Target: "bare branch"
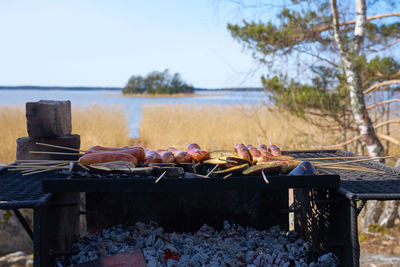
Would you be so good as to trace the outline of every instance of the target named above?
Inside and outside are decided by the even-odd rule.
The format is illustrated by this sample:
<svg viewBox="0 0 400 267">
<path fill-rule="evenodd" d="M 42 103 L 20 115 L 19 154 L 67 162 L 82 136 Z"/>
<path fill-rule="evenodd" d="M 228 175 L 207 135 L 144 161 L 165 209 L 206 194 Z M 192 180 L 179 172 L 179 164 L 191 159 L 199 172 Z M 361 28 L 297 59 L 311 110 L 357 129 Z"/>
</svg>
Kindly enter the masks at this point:
<svg viewBox="0 0 400 267">
<path fill-rule="evenodd" d="M 379 106 L 392 103 L 396 102 L 400 102 L 400 98 L 396 98 L 398 99 L 394 99 L 382 101 L 375 104 L 371 105 L 367 107 L 367 110 L 372 109 Z"/>
<path fill-rule="evenodd" d="M 384 122 L 383 122 L 376 125 L 373 127 L 376 129 L 389 124 L 398 123 L 400 124 L 400 120 L 389 120 Z"/>
<path fill-rule="evenodd" d="M 331 0 L 331 4 L 333 19 L 333 27 L 332 25 L 334 32 L 334 37 L 337 44 L 340 52 L 343 56 L 344 53 L 346 53 L 348 52 L 343 49 L 345 48 L 344 41 L 340 38 L 339 31 L 339 16 L 337 8 L 336 0 Z"/>
<path fill-rule="evenodd" d="M 400 39 L 399 39 L 395 41 L 384 46 L 384 47 L 377 49 L 368 49 L 369 52 L 373 52 L 375 53 L 383 51 L 395 45 L 400 42 Z"/>
<path fill-rule="evenodd" d="M 382 134 L 377 133 L 377 136 L 382 139 L 389 142 L 394 144 L 400 146 L 400 141 L 390 136 Z"/>
<path fill-rule="evenodd" d="M 375 15 L 371 16 L 366 18 L 366 21 L 369 21 L 377 19 L 385 18 L 387 17 L 400 16 L 400 13 L 398 12 L 394 12 L 396 13 L 391 13 Z M 315 32 L 322 32 L 334 28 L 334 26 L 330 25 L 325 25 L 315 30 Z M 354 24 L 356 23 L 355 19 L 350 21 L 339 23 L 338 27 L 339 26 L 345 26 Z M 335 7 L 336 5 L 336 0 L 335 2 Z"/>
<path fill-rule="evenodd" d="M 329 148 L 333 149 L 335 148 L 339 148 L 354 142 L 362 138 L 362 135 L 359 135 L 345 142 L 333 145 L 323 146 L 319 146 L 322 148 Z"/>
<path fill-rule="evenodd" d="M 387 81 L 376 84 L 363 91 L 363 94 L 366 94 L 371 92 L 381 87 L 386 86 L 392 84 L 400 84 L 400 80 L 390 80 L 392 81 Z"/>
</svg>

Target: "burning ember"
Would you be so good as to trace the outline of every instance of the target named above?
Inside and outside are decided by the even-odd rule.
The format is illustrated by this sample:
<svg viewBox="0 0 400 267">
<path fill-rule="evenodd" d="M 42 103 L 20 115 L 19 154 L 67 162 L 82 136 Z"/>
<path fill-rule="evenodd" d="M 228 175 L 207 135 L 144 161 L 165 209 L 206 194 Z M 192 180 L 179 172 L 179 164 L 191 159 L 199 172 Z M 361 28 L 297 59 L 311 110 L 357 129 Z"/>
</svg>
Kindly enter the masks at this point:
<svg viewBox="0 0 400 267">
<path fill-rule="evenodd" d="M 323 255 L 318 258 L 313 255 L 310 245 L 299 237 L 292 231 L 286 232 L 280 231 L 279 227 L 275 226 L 263 231 L 258 231 L 250 227 L 246 228 L 225 221 L 223 230 L 219 232 L 204 224 L 196 233 L 164 233 L 163 229 L 153 222 L 146 224 L 139 222 L 133 226 L 127 227 L 117 225 L 93 235 L 87 235 L 73 245 L 73 249 L 79 250 L 79 254 L 72 256 L 66 266 L 92 261 L 102 256 L 107 256 L 137 249 L 141 249 L 148 266 L 312 266 L 316 267 L 329 266 L 339 266 L 340 262 L 334 254 L 330 253 Z"/>
</svg>

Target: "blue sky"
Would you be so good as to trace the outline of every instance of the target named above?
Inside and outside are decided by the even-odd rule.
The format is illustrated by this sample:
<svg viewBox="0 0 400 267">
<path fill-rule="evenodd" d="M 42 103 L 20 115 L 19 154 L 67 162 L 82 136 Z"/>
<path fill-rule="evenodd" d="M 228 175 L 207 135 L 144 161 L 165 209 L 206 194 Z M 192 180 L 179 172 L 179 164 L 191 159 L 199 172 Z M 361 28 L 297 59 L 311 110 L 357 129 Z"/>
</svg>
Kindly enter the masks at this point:
<svg viewBox="0 0 400 267">
<path fill-rule="evenodd" d="M 244 86 L 261 86 L 260 79 L 263 69 L 258 68 L 249 51 L 243 51 L 242 46 L 233 40 L 226 28 L 227 22 L 240 22 L 244 17 L 235 4 L 216 0 L 188 1 L 181 0 L 169 1 L 77 0 L 43 0 L 29 1 L 1 0 L 0 8 L 0 85 L 85 86 L 124 86 L 131 75 L 145 75 L 151 71 L 168 69 L 172 72 L 180 72 L 184 80 L 197 87 L 209 88 Z"/>
</svg>

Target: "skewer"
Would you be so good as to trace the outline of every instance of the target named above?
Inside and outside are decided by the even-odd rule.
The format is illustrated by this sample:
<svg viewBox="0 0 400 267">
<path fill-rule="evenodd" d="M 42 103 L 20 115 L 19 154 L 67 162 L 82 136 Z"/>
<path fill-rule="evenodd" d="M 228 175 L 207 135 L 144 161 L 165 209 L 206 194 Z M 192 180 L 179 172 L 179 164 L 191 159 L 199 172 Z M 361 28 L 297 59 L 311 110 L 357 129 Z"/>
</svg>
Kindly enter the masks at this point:
<svg viewBox="0 0 400 267">
<path fill-rule="evenodd" d="M 231 176 L 232 176 L 232 173 L 230 173 L 226 175 L 222 178 L 224 179 L 226 179 Z"/>
<path fill-rule="evenodd" d="M 66 150 L 68 150 L 80 152 L 86 152 L 86 151 L 79 149 L 72 148 L 68 147 L 61 146 L 49 144 L 38 142 L 35 143 L 38 145 L 45 146 L 49 147 L 58 148 Z"/>
<path fill-rule="evenodd" d="M 258 134 L 256 137 L 257 137 L 258 145 L 262 145 L 261 144 Z"/>
<path fill-rule="evenodd" d="M 261 173 L 263 178 L 267 185 L 268 183 L 269 185 L 269 181 L 266 176 L 264 172 L 264 170 L 262 170 Z"/>
<path fill-rule="evenodd" d="M 245 141 L 242 140 L 242 142 L 246 147 L 247 145 L 245 142 Z"/>
<path fill-rule="evenodd" d="M 64 155 L 84 155 L 80 153 L 72 153 L 62 152 L 58 152 L 42 151 L 29 151 L 29 153 L 36 154 L 49 154 Z"/>
<path fill-rule="evenodd" d="M 268 137 L 270 146 L 272 145 L 271 139 L 272 138 Z"/>
<path fill-rule="evenodd" d="M 23 176 L 28 175 L 40 173 L 50 171 L 54 169 L 45 169 L 43 170 L 36 171 L 24 173 L 22 174 Z M 68 169 L 70 167 L 64 167 L 64 169 Z"/>
<path fill-rule="evenodd" d="M 61 162 L 59 163 L 64 162 L 79 162 L 77 161 L 61 160 L 41 160 L 37 159 L 39 160 L 16 160 L 16 162 L 28 163 L 33 162 Z"/>
<path fill-rule="evenodd" d="M 212 140 L 210 136 L 209 138 L 210 142 L 211 142 L 215 149 L 216 150 L 218 150 L 217 146 L 215 144 Z"/>
<path fill-rule="evenodd" d="M 167 171 L 164 171 L 155 182 L 155 184 L 159 182 L 165 175 Z"/>
<path fill-rule="evenodd" d="M 325 166 L 315 166 L 318 168 L 334 169 L 347 170 L 354 171 L 365 172 L 376 173 L 383 174 L 386 173 L 382 171 L 378 171 L 370 169 L 365 170 L 365 169 L 350 168 L 344 167 Z"/>
<path fill-rule="evenodd" d="M 63 163 L 62 165 L 38 165 L 20 166 L 16 165 L 7 167 L 9 169 L 38 169 L 49 168 L 57 166 L 60 166 L 67 165 Z"/>
<path fill-rule="evenodd" d="M 90 171 L 90 169 L 85 166 L 81 163 L 78 163 L 78 167 L 79 166 L 85 170 L 88 171 Z"/>
<path fill-rule="evenodd" d="M 353 157 L 349 156 L 345 156 L 341 157 L 328 157 L 312 158 L 295 158 L 295 160 L 309 160 L 307 161 L 314 160 L 319 160 L 342 159 L 365 159 L 370 157 L 366 156 L 357 156 Z"/>
<path fill-rule="evenodd" d="M 215 170 L 219 165 L 217 163 L 217 165 L 213 167 L 213 169 L 204 177 L 207 178 L 215 171 Z"/>
<path fill-rule="evenodd" d="M 365 159 L 362 159 L 347 161 L 336 162 L 326 163 L 321 164 L 324 166 L 335 165 L 335 164 L 348 163 L 363 162 L 368 161 L 380 159 L 384 159 L 394 157 L 392 156 L 386 156 L 382 157 L 378 157 Z"/>
</svg>

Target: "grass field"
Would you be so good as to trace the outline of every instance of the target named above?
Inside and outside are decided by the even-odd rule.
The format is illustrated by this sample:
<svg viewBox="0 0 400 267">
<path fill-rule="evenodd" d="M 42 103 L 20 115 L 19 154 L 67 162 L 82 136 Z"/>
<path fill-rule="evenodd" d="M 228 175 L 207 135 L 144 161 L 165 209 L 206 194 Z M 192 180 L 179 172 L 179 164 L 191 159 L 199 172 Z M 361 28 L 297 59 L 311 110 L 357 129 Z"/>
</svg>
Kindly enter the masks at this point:
<svg viewBox="0 0 400 267">
<path fill-rule="evenodd" d="M 139 131 L 140 137 L 132 141 L 136 144 L 155 149 L 173 146 L 184 150 L 188 143 L 195 142 L 207 150 L 213 150 L 212 140 L 219 149 L 232 149 L 234 143 L 258 144 L 257 135 L 261 142 L 268 144 L 269 137 L 273 143 L 286 150 L 295 149 L 318 149 L 324 146 L 341 142 L 341 133 L 324 131 L 298 118 L 282 112 L 264 107 L 251 106 L 183 105 L 154 105 L 144 107 Z M 89 106 L 74 107 L 72 113 L 73 133 L 81 135 L 81 148 L 86 149 L 95 145 L 115 147 L 121 147 L 132 144 L 129 134 L 129 126 L 127 117 L 122 106 L 102 106 L 94 104 Z M 16 147 L 16 139 L 23 136 L 27 136 L 26 126 L 25 109 L 21 107 L 0 106 L 0 162 L 9 163 L 15 161 Z M 400 125 L 392 125 L 393 137 L 400 138 Z M 391 145 L 390 154 L 400 157 L 400 147 Z"/>
</svg>

